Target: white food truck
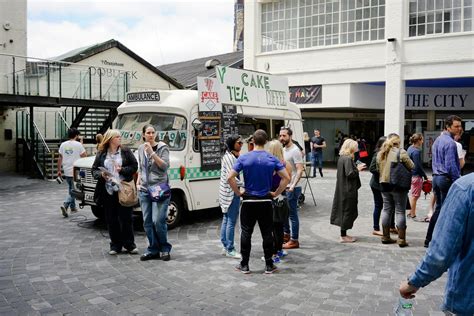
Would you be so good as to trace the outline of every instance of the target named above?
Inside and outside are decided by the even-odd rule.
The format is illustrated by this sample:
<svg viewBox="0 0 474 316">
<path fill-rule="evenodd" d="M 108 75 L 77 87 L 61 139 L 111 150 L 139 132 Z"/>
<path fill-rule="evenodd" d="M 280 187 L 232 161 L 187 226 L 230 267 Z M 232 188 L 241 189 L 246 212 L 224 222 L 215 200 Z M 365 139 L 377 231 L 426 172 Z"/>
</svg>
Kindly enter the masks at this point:
<svg viewBox="0 0 474 316">
<path fill-rule="evenodd" d="M 213 162 L 214 166 L 204 166 L 204 160 L 211 161 L 222 154 L 224 133 L 229 126 L 224 120 L 226 116 L 222 115 L 221 120 L 216 120 L 216 112 L 209 112 L 213 121 L 204 116 L 203 102 L 209 107 L 209 99 L 202 97 L 211 95 L 209 91 L 183 90 L 166 90 L 128 93 L 126 101 L 117 108 L 118 115 L 113 124 L 113 128 L 122 131 L 122 144 L 135 151 L 142 143 L 142 129 L 144 125 L 151 124 L 155 127 L 157 138 L 166 142 L 170 149 L 170 167 L 168 171 L 172 192 L 167 221 L 170 228 L 177 226 L 186 212 L 218 207 L 218 197 L 220 173 L 220 160 Z M 303 133 L 301 113 L 298 107 L 284 98 L 279 100 L 272 91 L 270 96 L 263 90 L 266 102 L 259 101 L 254 100 L 248 77 L 256 73 L 233 69 L 228 72 L 236 71 L 241 77 L 246 75 L 245 82 L 249 84 L 247 91 L 243 82 L 243 100 L 232 100 L 233 95 L 221 96 L 219 107 L 233 108 L 233 130 L 246 139 L 257 129 L 265 129 L 271 139 L 277 137 L 282 126 L 289 126 L 294 130 L 293 138 L 303 145 Z M 90 205 L 94 215 L 99 218 L 103 217 L 104 211 L 94 203 L 93 198 L 96 182 L 91 175 L 91 167 L 95 157 L 87 157 L 77 160 L 74 166 L 74 194 L 80 206 Z M 209 145 L 205 149 L 204 140 L 220 143 L 220 153 L 209 156 Z M 255 89 L 269 90 L 269 83 Z M 208 84 L 206 89 L 210 90 L 217 87 Z M 220 91 L 227 92 L 226 84 Z M 247 152 L 246 143 L 241 152 Z M 258 76 L 273 77 L 263 73 Z M 137 204 L 135 211 L 140 212 L 140 208 Z M 288 87 L 286 82 L 286 92 L 287 96 Z M 218 124 L 206 124 L 214 122 Z"/>
</svg>

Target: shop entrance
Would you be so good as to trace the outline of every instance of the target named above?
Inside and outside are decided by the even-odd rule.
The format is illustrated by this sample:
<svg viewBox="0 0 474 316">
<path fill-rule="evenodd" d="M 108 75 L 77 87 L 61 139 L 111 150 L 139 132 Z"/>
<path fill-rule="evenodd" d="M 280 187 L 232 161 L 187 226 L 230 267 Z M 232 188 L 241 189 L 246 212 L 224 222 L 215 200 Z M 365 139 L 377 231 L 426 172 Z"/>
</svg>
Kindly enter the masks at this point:
<svg viewBox="0 0 474 316">
<path fill-rule="evenodd" d="M 379 138 L 384 135 L 384 125 L 383 121 L 379 120 L 349 120 L 349 136 L 354 139 L 358 139 L 362 138 L 365 140 L 369 153 L 373 152 L 376 143 Z"/>
</svg>

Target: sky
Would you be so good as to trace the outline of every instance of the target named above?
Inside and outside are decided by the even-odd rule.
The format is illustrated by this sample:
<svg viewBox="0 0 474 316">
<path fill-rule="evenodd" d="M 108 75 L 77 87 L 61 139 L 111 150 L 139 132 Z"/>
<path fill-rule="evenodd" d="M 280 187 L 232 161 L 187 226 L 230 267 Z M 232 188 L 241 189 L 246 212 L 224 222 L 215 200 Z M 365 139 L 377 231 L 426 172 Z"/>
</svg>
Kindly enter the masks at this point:
<svg viewBox="0 0 474 316">
<path fill-rule="evenodd" d="M 91 45 L 113 39 L 117 40 L 137 54 L 155 66 L 231 52 L 233 41 L 234 0 L 196 0 L 192 1 L 176 0 L 28 0 L 28 56 L 40 58 L 52 58 L 63 54 L 74 49 Z"/>
</svg>

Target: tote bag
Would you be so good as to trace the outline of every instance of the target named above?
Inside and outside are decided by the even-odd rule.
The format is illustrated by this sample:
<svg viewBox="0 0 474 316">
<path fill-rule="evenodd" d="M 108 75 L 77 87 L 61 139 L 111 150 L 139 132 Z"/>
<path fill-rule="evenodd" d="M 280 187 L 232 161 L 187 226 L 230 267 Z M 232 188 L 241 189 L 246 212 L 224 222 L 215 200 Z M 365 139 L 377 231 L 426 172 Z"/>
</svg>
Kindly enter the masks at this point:
<svg viewBox="0 0 474 316">
<path fill-rule="evenodd" d="M 390 169 L 390 184 L 399 189 L 408 191 L 411 186 L 411 181 L 412 175 L 410 169 L 409 171 L 401 161 L 400 163 L 400 149 L 397 154 L 397 162 L 391 162 Z"/>
<path fill-rule="evenodd" d="M 127 207 L 131 207 L 137 204 L 138 202 L 138 198 L 136 186 L 133 178 L 131 181 L 127 181 L 123 180 L 121 182 L 121 188 L 118 193 L 119 203 L 123 206 Z"/>
</svg>

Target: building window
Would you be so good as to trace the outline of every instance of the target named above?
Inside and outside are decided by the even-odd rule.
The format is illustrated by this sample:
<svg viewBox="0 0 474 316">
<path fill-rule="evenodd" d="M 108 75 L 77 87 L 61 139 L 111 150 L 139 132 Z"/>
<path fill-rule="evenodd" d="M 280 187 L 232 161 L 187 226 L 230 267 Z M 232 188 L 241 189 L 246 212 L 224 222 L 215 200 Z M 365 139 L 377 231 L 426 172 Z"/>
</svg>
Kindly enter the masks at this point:
<svg viewBox="0 0 474 316">
<path fill-rule="evenodd" d="M 472 0 L 410 0 L 409 5 L 409 37 L 440 34 L 444 33 L 465 32 L 472 31 Z"/>
<path fill-rule="evenodd" d="M 262 4 L 261 27 L 262 42 L 261 47 L 262 52 L 276 51 L 342 44 L 347 44 L 357 42 L 384 39 L 385 21 L 385 0 L 281 0 L 281 1 Z"/>
</svg>

